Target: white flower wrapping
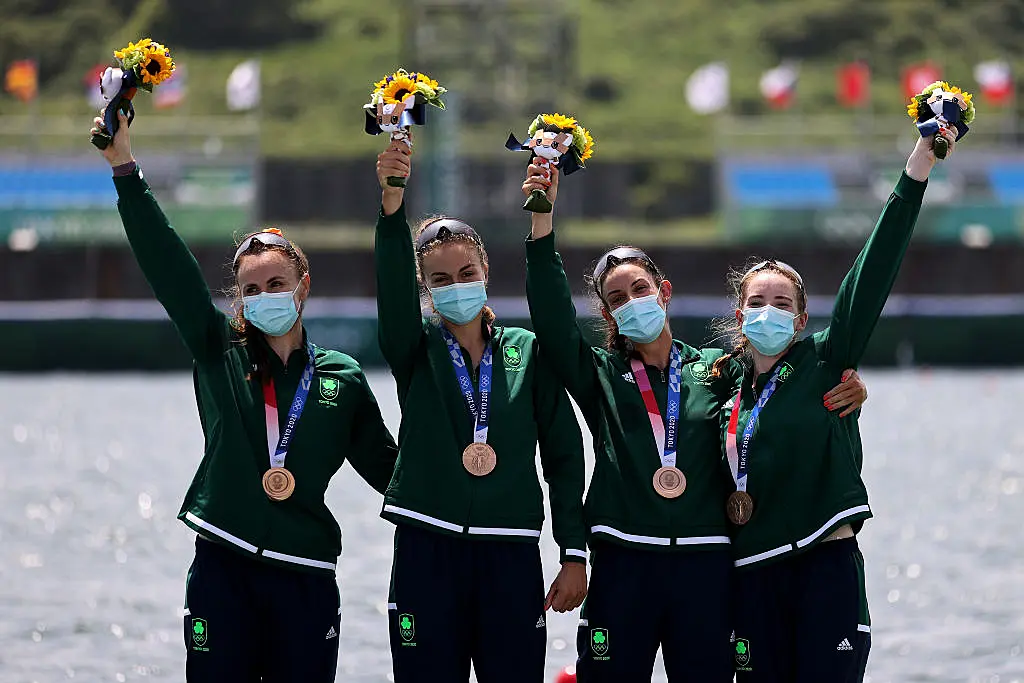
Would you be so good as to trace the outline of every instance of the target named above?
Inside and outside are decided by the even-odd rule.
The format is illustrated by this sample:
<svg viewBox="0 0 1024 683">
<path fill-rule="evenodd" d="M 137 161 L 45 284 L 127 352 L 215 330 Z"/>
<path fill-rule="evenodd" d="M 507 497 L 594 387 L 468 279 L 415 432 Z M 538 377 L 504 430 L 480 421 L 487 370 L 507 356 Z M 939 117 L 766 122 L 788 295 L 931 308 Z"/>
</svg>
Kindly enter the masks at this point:
<svg viewBox="0 0 1024 683">
<path fill-rule="evenodd" d="M 101 76 L 100 83 L 100 91 L 102 96 L 105 101 L 109 102 L 116 96 L 120 89 L 123 75 L 123 70 L 113 67 L 108 67 Z"/>
</svg>

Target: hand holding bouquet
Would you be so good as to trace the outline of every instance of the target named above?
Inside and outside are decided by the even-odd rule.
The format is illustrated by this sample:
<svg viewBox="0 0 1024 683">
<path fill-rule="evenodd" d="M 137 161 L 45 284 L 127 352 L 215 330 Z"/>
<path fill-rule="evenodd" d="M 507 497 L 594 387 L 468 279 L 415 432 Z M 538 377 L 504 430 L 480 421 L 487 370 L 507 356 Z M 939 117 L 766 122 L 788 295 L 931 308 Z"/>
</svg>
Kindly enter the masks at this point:
<svg viewBox="0 0 1024 683">
<path fill-rule="evenodd" d="M 908 115 L 914 120 L 922 137 L 934 136 L 933 150 L 937 159 L 944 159 L 949 151 L 949 143 L 939 132 L 951 129 L 955 134 L 955 140 L 959 141 L 969 130 L 967 125 L 973 122 L 976 113 L 971 94 L 964 91 L 943 81 L 936 81 L 928 86 L 920 93 L 912 98 L 907 108 Z"/>
<path fill-rule="evenodd" d="M 447 90 L 427 75 L 415 72 L 409 73 L 402 68 L 374 84 L 370 102 L 363 106 L 366 115 L 365 132 L 372 135 L 389 132 L 392 141 L 399 141 L 412 149 L 411 125 L 424 125 L 426 105 L 431 105 L 443 110 L 444 106 L 441 96 Z M 402 177 L 389 177 L 386 182 L 393 187 L 405 187 L 407 181 Z"/>
<path fill-rule="evenodd" d="M 125 113 L 129 126 L 134 118 L 134 108 L 131 102 L 139 88 L 149 92 L 169 78 L 175 69 L 175 65 L 166 47 L 145 37 L 137 43 L 131 43 L 126 47 L 113 53 L 118 63 L 118 67 L 108 67 L 101 76 L 100 85 L 101 94 L 107 102 L 102 115 L 104 123 L 103 128 L 91 137 L 92 144 L 103 150 L 110 145 L 119 126 L 118 111 Z"/>
<path fill-rule="evenodd" d="M 552 162 L 559 170 L 561 174 L 568 175 L 585 167 L 584 162 L 592 156 L 594 142 L 589 132 L 573 118 L 554 113 L 538 115 L 528 128 L 529 141 L 521 144 L 514 134 L 510 134 L 505 147 L 511 151 L 530 151 L 537 159 L 537 164 L 547 169 Z M 534 189 L 523 206 L 524 210 L 536 213 L 551 213 L 553 206 L 543 190 Z"/>
</svg>

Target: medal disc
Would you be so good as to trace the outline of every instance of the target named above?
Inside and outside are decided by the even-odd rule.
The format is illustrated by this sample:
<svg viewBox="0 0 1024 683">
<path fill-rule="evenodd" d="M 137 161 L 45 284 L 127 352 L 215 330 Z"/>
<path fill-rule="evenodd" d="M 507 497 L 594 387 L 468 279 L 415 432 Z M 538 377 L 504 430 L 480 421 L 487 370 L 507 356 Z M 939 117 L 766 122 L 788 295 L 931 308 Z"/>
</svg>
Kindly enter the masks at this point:
<svg viewBox="0 0 1024 683">
<path fill-rule="evenodd" d="M 464 467 L 471 474 L 475 476 L 485 476 L 491 473 L 496 467 L 496 454 L 493 448 L 489 445 L 485 443 L 473 443 L 465 448 L 462 457 Z"/>
<path fill-rule="evenodd" d="M 655 473 L 653 480 L 654 488 L 659 495 L 665 498 L 675 498 L 681 495 L 684 491 L 686 487 L 686 479 L 682 471 L 674 467 L 661 467 Z"/>
<path fill-rule="evenodd" d="M 262 482 L 265 493 L 271 499 L 277 501 L 283 501 L 291 496 L 295 487 L 295 479 L 288 469 L 281 467 L 275 467 L 266 471 L 263 477 Z"/>
<path fill-rule="evenodd" d="M 727 503 L 727 515 L 730 521 L 736 525 L 744 525 L 750 520 L 754 507 L 754 502 L 751 496 L 744 491 L 734 491 L 729 497 Z"/>
</svg>

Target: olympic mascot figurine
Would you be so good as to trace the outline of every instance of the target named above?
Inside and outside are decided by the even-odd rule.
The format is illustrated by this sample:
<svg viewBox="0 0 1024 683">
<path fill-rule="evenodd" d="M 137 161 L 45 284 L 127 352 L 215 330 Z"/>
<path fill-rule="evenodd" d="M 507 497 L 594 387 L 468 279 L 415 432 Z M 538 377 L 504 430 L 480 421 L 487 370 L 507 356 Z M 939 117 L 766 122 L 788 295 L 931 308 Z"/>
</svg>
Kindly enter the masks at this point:
<svg viewBox="0 0 1024 683">
<path fill-rule="evenodd" d="M 166 47 L 147 38 L 113 53 L 118 63 L 118 67 L 108 67 L 102 75 L 99 84 L 102 96 L 107 103 L 103 112 L 103 130 L 92 135 L 90 142 L 99 149 L 104 149 L 110 145 L 119 127 L 118 111 L 127 114 L 129 126 L 134 119 L 135 113 L 132 101 L 139 89 L 152 92 L 154 87 L 170 78 L 176 67 Z"/>
<path fill-rule="evenodd" d="M 565 175 L 569 175 L 578 170 L 585 168 L 584 163 L 593 155 L 593 140 L 589 132 L 573 118 L 554 113 L 538 115 L 528 128 L 529 141 L 521 144 L 514 134 L 510 134 L 505 147 L 511 151 L 529 151 L 541 160 L 540 165 L 549 168 L 552 163 Z M 550 213 L 553 207 L 543 191 L 537 189 L 532 192 L 523 206 L 524 210 L 536 213 Z"/>
<path fill-rule="evenodd" d="M 943 81 L 936 81 L 928 86 L 919 94 L 912 98 L 907 108 L 908 114 L 915 122 L 922 137 L 934 136 L 934 154 L 939 159 L 944 159 L 948 152 L 948 142 L 938 133 L 947 129 L 951 126 L 955 126 L 957 133 L 955 140 L 959 141 L 969 130 L 967 124 L 973 123 L 976 113 L 972 99 L 972 95 Z"/>
<path fill-rule="evenodd" d="M 366 133 L 373 135 L 389 133 L 392 141 L 399 141 L 412 149 L 411 125 L 425 125 L 427 104 L 443 110 L 444 104 L 440 97 L 447 90 L 423 73 L 409 73 L 401 68 L 393 74 L 374 84 L 370 102 L 364 105 Z M 389 177 L 386 182 L 392 187 L 406 187 L 406 179 L 401 177 Z"/>
</svg>

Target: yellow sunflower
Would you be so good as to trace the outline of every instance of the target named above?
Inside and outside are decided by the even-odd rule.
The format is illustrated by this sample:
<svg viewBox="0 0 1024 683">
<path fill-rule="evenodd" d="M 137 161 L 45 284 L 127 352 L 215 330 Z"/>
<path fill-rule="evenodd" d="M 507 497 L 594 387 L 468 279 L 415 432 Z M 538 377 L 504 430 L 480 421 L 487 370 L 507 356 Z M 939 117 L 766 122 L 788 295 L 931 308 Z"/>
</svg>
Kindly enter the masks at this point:
<svg viewBox="0 0 1024 683">
<path fill-rule="evenodd" d="M 589 131 L 580 125 L 578 129 L 582 134 L 585 140 L 584 148 L 580 153 L 580 161 L 583 162 L 592 157 L 593 153 L 594 141 Z"/>
<path fill-rule="evenodd" d="M 144 38 L 137 43 L 137 44 L 129 42 L 128 46 L 113 53 L 115 58 L 119 60 L 123 60 L 137 53 L 142 53 L 146 48 L 152 44 L 152 40 L 149 38 Z"/>
<path fill-rule="evenodd" d="M 907 106 L 907 110 L 908 116 L 912 119 L 916 121 L 918 117 L 919 111 L 919 103 L 917 98 L 912 98 L 909 105 Z"/>
<path fill-rule="evenodd" d="M 563 130 L 571 130 L 576 127 L 577 122 L 574 118 L 555 113 L 553 114 L 542 114 L 541 117 L 545 125 L 553 125 Z"/>
<path fill-rule="evenodd" d="M 387 82 L 381 93 L 386 104 L 392 104 L 400 102 L 403 97 L 416 91 L 416 83 L 406 75 L 396 75 Z"/>
<path fill-rule="evenodd" d="M 159 43 L 152 43 L 146 46 L 140 65 L 140 73 L 144 84 L 159 85 L 170 77 L 176 66 L 170 57 L 168 49 Z"/>
<path fill-rule="evenodd" d="M 422 83 L 435 90 L 439 88 L 439 82 L 421 73 L 417 73 L 416 78 L 417 82 Z"/>
</svg>

